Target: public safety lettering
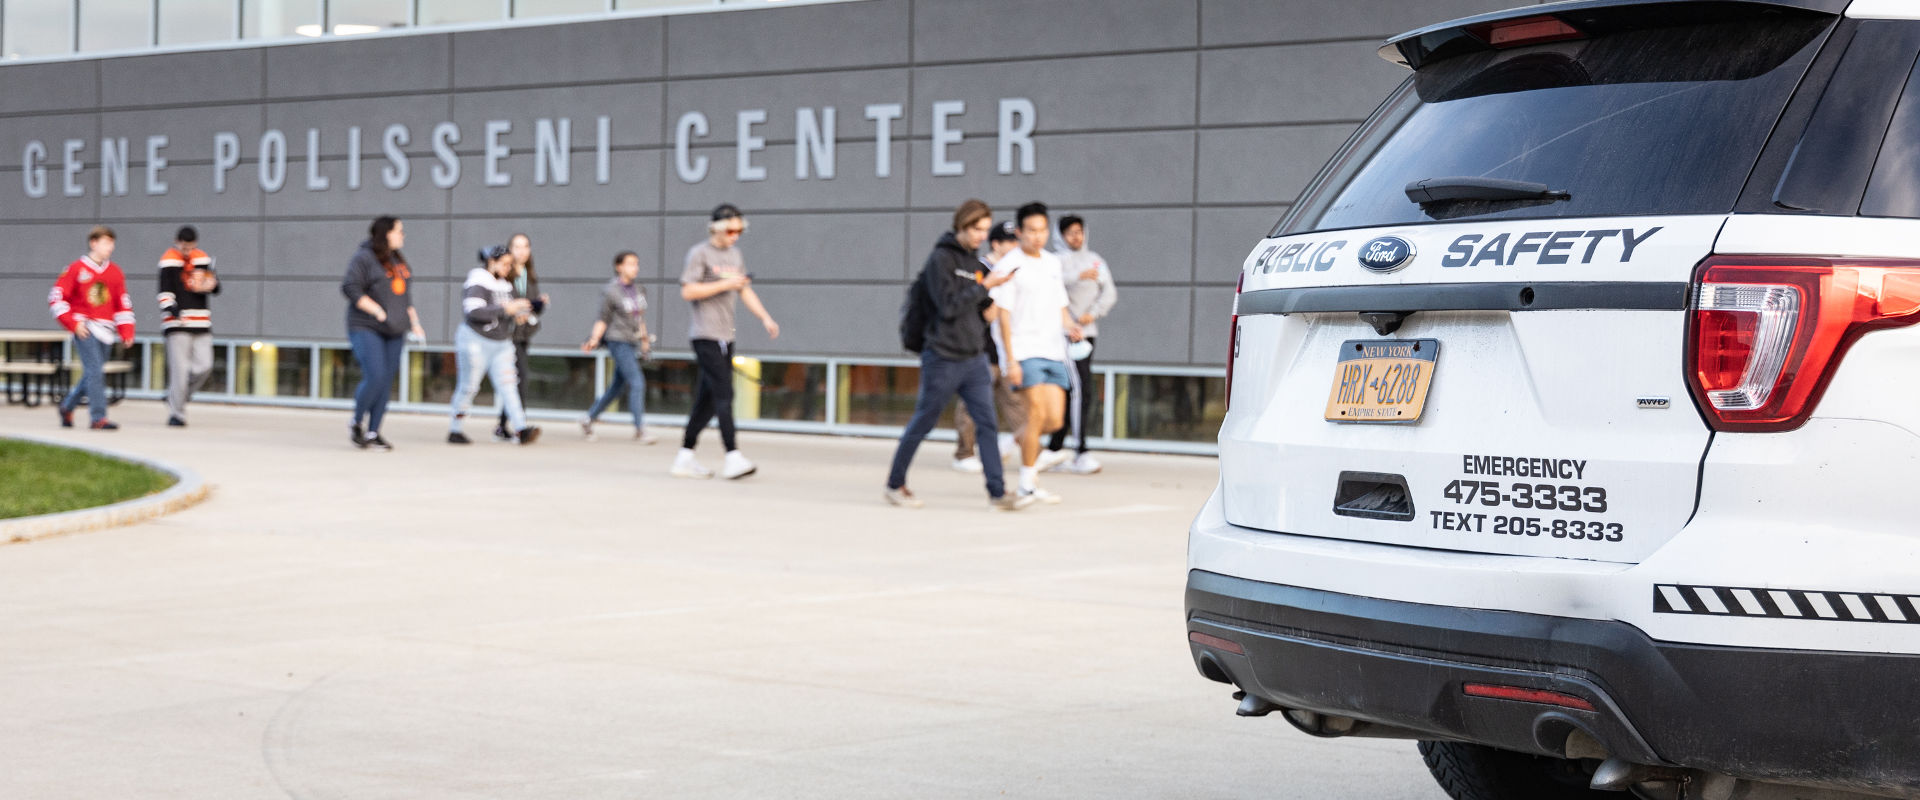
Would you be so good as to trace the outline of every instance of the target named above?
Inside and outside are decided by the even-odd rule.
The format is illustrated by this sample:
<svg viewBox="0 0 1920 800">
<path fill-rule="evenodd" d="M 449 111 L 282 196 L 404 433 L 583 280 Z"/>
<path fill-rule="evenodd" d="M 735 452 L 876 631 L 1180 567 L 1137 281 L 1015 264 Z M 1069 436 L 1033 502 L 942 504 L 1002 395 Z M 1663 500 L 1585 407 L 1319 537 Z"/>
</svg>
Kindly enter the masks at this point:
<svg viewBox="0 0 1920 800">
<path fill-rule="evenodd" d="M 1571 263 L 1590 264 L 1618 253 L 1618 263 L 1630 263 L 1639 247 L 1664 228 L 1655 226 L 1642 232 L 1631 229 L 1612 229 L 1502 233 L 1489 237 L 1484 234 L 1465 234 L 1455 239 L 1445 252 L 1440 264 L 1446 268 L 1535 265 L 1562 265 Z"/>
</svg>

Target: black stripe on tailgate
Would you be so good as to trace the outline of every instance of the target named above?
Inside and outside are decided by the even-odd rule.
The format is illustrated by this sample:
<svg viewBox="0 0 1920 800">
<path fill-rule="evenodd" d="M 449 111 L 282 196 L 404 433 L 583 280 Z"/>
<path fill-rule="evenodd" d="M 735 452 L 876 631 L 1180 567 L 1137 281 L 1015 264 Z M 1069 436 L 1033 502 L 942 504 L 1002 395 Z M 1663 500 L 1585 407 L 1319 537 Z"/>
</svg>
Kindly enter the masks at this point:
<svg viewBox="0 0 1920 800">
<path fill-rule="evenodd" d="M 1526 311 L 1592 309 L 1627 310 L 1684 310 L 1687 306 L 1689 284 L 1680 282 L 1519 282 L 1491 283 L 1321 287 L 1257 290 L 1240 294 L 1236 310 L 1239 315 L 1384 311 Z"/>
</svg>

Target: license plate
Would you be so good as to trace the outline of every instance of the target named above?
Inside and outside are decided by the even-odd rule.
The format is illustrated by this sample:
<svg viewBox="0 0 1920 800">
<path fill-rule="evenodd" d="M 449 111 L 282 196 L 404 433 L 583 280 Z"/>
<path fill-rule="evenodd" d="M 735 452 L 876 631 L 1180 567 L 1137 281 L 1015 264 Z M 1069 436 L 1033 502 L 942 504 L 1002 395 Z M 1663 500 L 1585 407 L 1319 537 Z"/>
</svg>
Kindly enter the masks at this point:
<svg viewBox="0 0 1920 800">
<path fill-rule="evenodd" d="M 1325 415 L 1327 421 L 1353 423 L 1411 423 L 1421 418 L 1435 371 L 1440 344 L 1436 339 L 1411 340 L 1349 340 L 1343 343 Z"/>
</svg>

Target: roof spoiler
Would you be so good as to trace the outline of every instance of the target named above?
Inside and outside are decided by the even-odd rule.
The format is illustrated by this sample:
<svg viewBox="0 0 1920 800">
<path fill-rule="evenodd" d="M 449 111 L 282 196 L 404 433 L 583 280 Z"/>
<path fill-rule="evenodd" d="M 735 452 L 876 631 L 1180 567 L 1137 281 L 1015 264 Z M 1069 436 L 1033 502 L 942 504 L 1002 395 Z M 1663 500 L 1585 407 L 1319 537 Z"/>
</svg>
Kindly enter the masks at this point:
<svg viewBox="0 0 1920 800">
<path fill-rule="evenodd" d="M 1411 31 L 1387 40 L 1378 53 L 1383 59 L 1416 70 L 1434 62 L 1463 54 L 1540 42 L 1599 36 L 1618 31 L 1743 19 L 1767 13 L 1838 17 L 1851 0 L 1568 0 L 1561 2 L 1522 7 L 1460 19 Z"/>
</svg>

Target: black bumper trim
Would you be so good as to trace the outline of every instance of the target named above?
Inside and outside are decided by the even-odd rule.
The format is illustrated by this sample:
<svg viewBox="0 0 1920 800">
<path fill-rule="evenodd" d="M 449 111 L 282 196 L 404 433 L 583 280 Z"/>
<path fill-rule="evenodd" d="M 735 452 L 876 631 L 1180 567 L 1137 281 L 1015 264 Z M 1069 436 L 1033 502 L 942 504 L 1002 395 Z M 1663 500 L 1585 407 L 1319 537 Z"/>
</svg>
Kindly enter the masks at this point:
<svg viewBox="0 0 1920 800">
<path fill-rule="evenodd" d="M 1188 628 L 1234 641 L 1246 651 L 1238 656 L 1189 642 L 1194 658 L 1213 660 L 1242 688 L 1282 706 L 1344 716 L 1413 730 L 1431 738 L 1469 741 L 1524 752 L 1558 755 L 1567 730 L 1577 726 L 1601 741 L 1613 754 L 1642 763 L 1670 764 L 1757 780 L 1819 785 L 1898 796 L 1920 797 L 1920 694 L 1920 656 L 1715 647 L 1657 642 L 1627 623 L 1405 603 L 1252 581 L 1197 570 L 1188 573 Z M 1595 703 L 1595 712 L 1464 696 L 1459 687 L 1470 680 L 1569 693 Z"/>
</svg>

